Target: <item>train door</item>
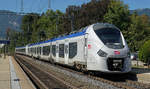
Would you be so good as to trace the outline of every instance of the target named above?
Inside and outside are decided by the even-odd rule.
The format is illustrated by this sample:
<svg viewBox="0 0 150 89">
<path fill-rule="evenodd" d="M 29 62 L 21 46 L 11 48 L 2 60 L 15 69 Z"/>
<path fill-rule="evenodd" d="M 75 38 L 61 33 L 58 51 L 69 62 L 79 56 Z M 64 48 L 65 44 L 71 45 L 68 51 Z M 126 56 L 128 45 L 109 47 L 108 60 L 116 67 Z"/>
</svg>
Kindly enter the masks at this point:
<svg viewBox="0 0 150 89">
<path fill-rule="evenodd" d="M 37 57 L 37 46 L 35 46 L 35 57 Z"/>
<path fill-rule="evenodd" d="M 68 64 L 68 59 L 69 49 L 69 45 L 68 40 L 65 40 L 65 44 L 64 46 L 65 50 L 64 51 L 65 55 L 64 53 L 65 57 L 65 64 Z"/>
<path fill-rule="evenodd" d="M 41 53 L 41 58 L 43 58 L 43 45 L 41 45 L 41 51 L 40 49 Z"/>
<path fill-rule="evenodd" d="M 37 52 L 38 56 L 37 56 L 40 60 L 40 46 L 37 46 Z"/>
<path fill-rule="evenodd" d="M 59 62 L 59 45 L 57 41 L 56 44 L 56 62 Z"/>
<path fill-rule="evenodd" d="M 87 68 L 85 69 L 89 70 L 94 69 L 96 65 L 95 66 L 95 61 L 97 60 L 93 60 L 93 51 L 91 50 L 93 50 L 92 46 L 93 42 L 92 44 L 93 40 L 92 42 L 93 39 L 89 38 L 89 34 L 86 38 L 87 38 L 86 43 L 86 56 L 87 64 Z"/>
<path fill-rule="evenodd" d="M 52 56 L 52 43 L 50 42 L 49 44 L 50 48 L 49 57 L 51 60 Z"/>
</svg>

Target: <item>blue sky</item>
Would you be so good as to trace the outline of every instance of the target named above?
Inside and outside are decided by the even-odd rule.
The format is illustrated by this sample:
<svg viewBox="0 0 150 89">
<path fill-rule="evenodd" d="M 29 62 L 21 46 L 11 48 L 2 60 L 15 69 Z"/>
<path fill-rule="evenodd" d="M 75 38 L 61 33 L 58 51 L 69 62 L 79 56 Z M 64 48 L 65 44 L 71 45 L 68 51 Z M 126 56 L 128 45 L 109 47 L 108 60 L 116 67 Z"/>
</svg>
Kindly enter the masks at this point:
<svg viewBox="0 0 150 89">
<path fill-rule="evenodd" d="M 47 10 L 48 4 L 48 0 L 24 0 L 24 12 L 36 12 L 40 13 Z M 68 6 L 69 5 L 81 5 L 81 4 L 89 2 L 91 0 L 51 0 L 51 8 L 54 10 L 58 9 L 64 12 L 65 12 L 65 10 Z M 20 6 L 21 0 L 1 0 L 0 3 L 0 10 L 9 10 L 17 12 L 20 12 L 21 4 Z M 129 5 L 129 9 L 134 10 L 132 9 L 146 8 L 150 8 L 150 0 L 121 0 L 125 2 L 124 3 Z"/>
<path fill-rule="evenodd" d="M 126 4 L 128 4 L 130 10 L 138 9 L 145 8 L 150 8 L 150 0 L 121 0 Z"/>
</svg>

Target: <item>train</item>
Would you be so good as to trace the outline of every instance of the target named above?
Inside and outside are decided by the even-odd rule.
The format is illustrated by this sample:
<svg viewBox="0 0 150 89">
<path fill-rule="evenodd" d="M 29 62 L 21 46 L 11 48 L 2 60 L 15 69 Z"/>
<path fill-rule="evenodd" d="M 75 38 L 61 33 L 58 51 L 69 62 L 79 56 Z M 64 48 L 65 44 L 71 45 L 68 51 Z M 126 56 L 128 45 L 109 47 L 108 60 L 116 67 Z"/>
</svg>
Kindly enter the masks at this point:
<svg viewBox="0 0 150 89">
<path fill-rule="evenodd" d="M 55 38 L 40 42 L 29 44 L 25 46 L 21 47 L 16 47 L 15 50 L 16 53 L 25 55 L 50 62 L 51 63 L 57 63 L 73 67 L 80 70 L 89 71 L 93 71 L 107 73 L 129 73 L 131 70 L 131 64 L 130 51 L 126 41 L 124 37 L 119 28 L 112 24 L 106 23 L 97 23 L 90 25 L 83 28 L 75 32 L 72 32 L 67 35 L 63 35 Z"/>
</svg>

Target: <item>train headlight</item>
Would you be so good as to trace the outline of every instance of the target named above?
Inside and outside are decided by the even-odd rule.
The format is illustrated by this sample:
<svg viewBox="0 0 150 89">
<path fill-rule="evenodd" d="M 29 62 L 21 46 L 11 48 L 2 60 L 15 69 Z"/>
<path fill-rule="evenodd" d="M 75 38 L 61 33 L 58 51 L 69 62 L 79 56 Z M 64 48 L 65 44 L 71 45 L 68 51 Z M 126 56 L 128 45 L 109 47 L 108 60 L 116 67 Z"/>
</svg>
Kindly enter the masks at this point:
<svg viewBox="0 0 150 89">
<path fill-rule="evenodd" d="M 106 57 L 107 55 L 107 53 L 101 50 L 100 49 L 97 53 L 98 55 L 102 57 Z"/>
</svg>

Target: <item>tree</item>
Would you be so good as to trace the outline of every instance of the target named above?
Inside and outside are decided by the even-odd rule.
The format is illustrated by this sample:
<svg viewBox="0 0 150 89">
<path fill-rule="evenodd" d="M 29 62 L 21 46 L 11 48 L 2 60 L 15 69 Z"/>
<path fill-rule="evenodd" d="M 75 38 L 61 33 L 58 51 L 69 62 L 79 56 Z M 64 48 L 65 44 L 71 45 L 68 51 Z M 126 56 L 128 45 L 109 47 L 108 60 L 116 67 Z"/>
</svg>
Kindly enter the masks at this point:
<svg viewBox="0 0 150 89">
<path fill-rule="evenodd" d="M 122 1 L 118 0 L 111 0 L 109 6 L 108 7 L 108 11 L 104 16 L 104 22 L 107 22 L 113 24 L 119 28 L 123 31 L 123 30 L 127 30 L 127 27 L 128 29 L 130 18 L 129 20 L 130 13 L 129 15 L 128 5 L 125 5 Z"/>
<path fill-rule="evenodd" d="M 143 44 L 139 51 L 139 56 L 140 60 L 144 62 L 148 62 L 148 59 L 150 62 L 150 40 L 149 40 L 145 42 L 144 45 Z"/>
<path fill-rule="evenodd" d="M 144 43 L 146 41 L 149 39 L 150 27 L 149 28 L 150 22 L 149 24 L 148 16 L 144 15 L 139 16 L 135 13 L 137 12 L 133 13 L 130 17 L 130 26 L 128 28 L 128 32 L 127 30 L 126 36 L 128 43 L 128 44 L 132 51 L 138 51 L 139 49 Z"/>
<path fill-rule="evenodd" d="M 36 29 L 34 29 L 33 33 L 37 35 L 38 36 L 33 35 L 33 37 L 37 37 L 35 38 L 39 39 L 44 40 L 52 38 L 56 36 L 58 36 L 59 33 L 63 34 L 62 33 L 64 32 L 61 32 L 65 29 L 62 30 L 61 26 L 59 25 L 62 23 L 61 19 L 58 19 L 63 16 L 63 13 L 58 10 L 54 11 L 52 10 L 48 10 L 47 12 L 43 14 L 37 22 L 37 24 L 35 26 Z M 37 40 L 39 41 L 41 40 Z"/>
<path fill-rule="evenodd" d="M 7 38 L 9 38 L 10 42 L 9 46 L 9 50 L 12 54 L 13 51 L 14 53 L 15 47 L 24 46 L 24 42 L 23 39 L 24 41 L 23 37 L 23 33 L 22 32 L 18 32 L 14 30 L 10 29 L 9 34 L 7 34 Z"/>
<path fill-rule="evenodd" d="M 148 16 L 144 15 L 138 16 L 136 12 L 132 13 L 134 14 L 129 14 L 128 6 L 124 4 L 123 3 L 122 1 L 118 0 L 111 0 L 111 1 L 108 7 L 108 11 L 104 16 L 104 22 L 107 22 L 113 24 L 119 28 L 122 32 L 128 44 L 130 49 L 132 50 L 130 51 L 138 51 L 142 44 L 149 39 L 150 35 L 149 37 L 150 29 L 150 24 Z"/>
<path fill-rule="evenodd" d="M 27 44 L 31 42 L 32 41 L 31 37 L 33 32 L 34 27 L 32 26 L 35 25 L 38 19 L 39 19 L 39 15 L 34 13 L 30 13 L 30 14 L 25 15 L 22 20 L 21 28 L 23 35 L 24 39 L 23 37 L 24 41 L 24 44 Z"/>
<path fill-rule="evenodd" d="M 64 30 L 65 28 L 67 32 L 71 32 L 71 20 L 73 20 L 74 30 L 77 30 L 83 27 L 90 25 L 94 23 L 101 22 L 103 21 L 103 17 L 106 13 L 108 9 L 109 1 L 111 0 L 90 0 L 92 1 L 86 4 L 82 4 L 81 6 L 69 6 L 66 10 L 65 17 L 68 17 L 64 19 L 63 21 L 64 25 L 63 23 Z"/>
</svg>

